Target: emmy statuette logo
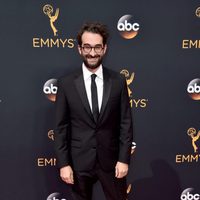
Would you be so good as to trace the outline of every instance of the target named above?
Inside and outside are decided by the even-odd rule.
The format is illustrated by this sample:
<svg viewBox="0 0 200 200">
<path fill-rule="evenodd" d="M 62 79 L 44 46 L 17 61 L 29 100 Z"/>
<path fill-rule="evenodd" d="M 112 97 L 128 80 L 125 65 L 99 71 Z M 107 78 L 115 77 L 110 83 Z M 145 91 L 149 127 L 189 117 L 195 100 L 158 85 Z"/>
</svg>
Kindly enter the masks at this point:
<svg viewBox="0 0 200 200">
<path fill-rule="evenodd" d="M 54 131 L 53 130 L 49 130 L 48 133 L 48 138 L 52 140 L 53 142 L 54 140 Z"/>
<path fill-rule="evenodd" d="M 197 153 L 198 152 L 198 148 L 196 142 L 199 140 L 200 136 L 200 130 L 197 132 L 195 128 L 189 128 L 187 132 L 188 136 L 190 136 L 194 152 L 195 153 Z"/>
<path fill-rule="evenodd" d="M 198 7 L 195 12 L 196 15 L 199 19 L 200 17 L 200 7 Z"/>
<path fill-rule="evenodd" d="M 135 97 L 133 98 L 132 92 L 130 86 L 135 78 L 135 74 L 134 72 L 130 74 L 128 70 L 126 69 L 124 69 L 120 71 L 120 74 L 124 75 L 124 76 L 126 79 L 128 94 L 130 99 L 130 103 L 131 109 L 134 105 L 134 107 L 139 108 L 146 108 L 148 100 L 149 99 L 141 98 L 135 98 Z"/>
<path fill-rule="evenodd" d="M 37 158 L 37 166 L 40 167 L 52 167 L 56 166 L 56 158 L 52 157 L 41 156 Z M 54 141 L 54 130 L 49 130 L 47 135 L 50 140 Z M 50 196 L 46 199 L 51 200 L 56 200 L 56 193 L 52 193 L 54 194 L 51 194 L 51 196 L 49 195 Z"/>
<path fill-rule="evenodd" d="M 191 145 L 193 149 L 193 155 L 192 153 L 186 154 L 177 154 L 176 157 L 176 163 L 198 163 L 200 160 L 199 147 L 199 143 L 197 143 L 200 139 L 200 130 L 198 131 L 194 128 L 192 127 L 187 130 L 187 134 L 189 137 L 191 141 Z"/>
<path fill-rule="evenodd" d="M 187 36 L 187 39 L 183 39 L 182 42 L 182 49 L 199 49 L 200 47 L 200 40 L 198 39 L 193 39 L 195 38 L 190 39 L 189 40 Z M 198 19 L 199 17 L 200 19 L 200 7 L 198 7 L 197 9 L 196 7 L 195 14 Z"/>
<path fill-rule="evenodd" d="M 126 79 L 128 92 L 129 97 L 132 97 L 132 92 L 129 86 L 133 81 L 134 79 L 134 75 L 136 74 L 133 73 L 130 75 L 128 70 L 124 69 L 123 70 L 122 69 L 120 73 L 124 75 Z"/>
<path fill-rule="evenodd" d="M 70 48 L 70 49 L 74 48 L 75 44 L 75 39 L 68 36 L 67 38 L 66 35 L 63 30 L 61 31 L 57 29 L 56 24 L 57 21 L 59 17 L 60 9 L 58 8 L 54 11 L 53 5 L 47 4 L 43 6 L 42 7 L 41 9 L 43 13 L 47 18 L 47 23 L 51 24 L 50 25 L 50 31 L 52 35 L 52 37 L 47 37 L 47 34 L 45 33 L 44 32 L 43 37 L 34 36 L 32 39 L 32 44 L 33 48 Z M 59 38 L 58 36 L 58 32 L 62 32 L 62 34 L 59 34 Z M 63 35 L 65 36 L 62 36 Z"/>
<path fill-rule="evenodd" d="M 43 13 L 49 17 L 50 23 L 51 28 L 54 34 L 54 36 L 55 36 L 59 35 L 57 33 L 58 31 L 55 26 L 54 23 L 58 18 L 59 14 L 59 8 L 57 8 L 54 15 L 53 14 L 53 7 L 50 5 L 48 4 L 44 6 L 43 9 Z"/>
</svg>

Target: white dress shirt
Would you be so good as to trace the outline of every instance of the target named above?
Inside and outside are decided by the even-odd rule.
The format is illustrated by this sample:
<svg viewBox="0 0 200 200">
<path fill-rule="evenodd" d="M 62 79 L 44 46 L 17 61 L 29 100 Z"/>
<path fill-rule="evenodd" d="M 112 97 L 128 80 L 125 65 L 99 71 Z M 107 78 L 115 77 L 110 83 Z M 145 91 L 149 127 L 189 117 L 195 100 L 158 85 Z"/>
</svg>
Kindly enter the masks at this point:
<svg viewBox="0 0 200 200">
<path fill-rule="evenodd" d="M 102 103 L 103 93 L 103 71 L 102 66 L 101 64 L 95 73 L 98 76 L 95 79 L 96 84 L 97 88 L 98 103 L 99 113 L 101 108 Z M 88 99 L 91 110 L 92 112 L 92 108 L 91 91 L 91 76 L 93 73 L 88 70 L 84 63 L 82 65 L 83 77 L 85 86 Z"/>
</svg>

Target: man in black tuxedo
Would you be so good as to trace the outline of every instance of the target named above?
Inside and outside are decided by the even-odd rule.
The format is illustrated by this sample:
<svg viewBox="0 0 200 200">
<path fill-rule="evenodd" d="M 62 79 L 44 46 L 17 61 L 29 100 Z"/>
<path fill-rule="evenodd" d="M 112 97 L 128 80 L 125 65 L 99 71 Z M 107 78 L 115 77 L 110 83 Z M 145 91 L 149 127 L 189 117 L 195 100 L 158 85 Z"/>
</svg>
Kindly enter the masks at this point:
<svg viewBox="0 0 200 200">
<path fill-rule="evenodd" d="M 98 179 L 101 184 L 107 200 L 124 200 L 127 198 L 126 189 L 126 176 L 128 172 L 128 165 L 130 160 L 132 137 L 132 120 L 126 81 L 119 73 L 112 71 L 102 66 L 102 60 L 107 48 L 107 44 L 108 32 L 106 26 L 100 23 L 85 23 L 77 35 L 78 46 L 78 50 L 83 59 L 82 68 L 62 78 L 58 82 L 58 91 L 56 99 L 56 118 L 55 141 L 55 147 L 62 180 L 69 184 L 72 184 L 73 197 L 77 200 L 91 200 L 92 196 L 92 186 Z"/>
</svg>

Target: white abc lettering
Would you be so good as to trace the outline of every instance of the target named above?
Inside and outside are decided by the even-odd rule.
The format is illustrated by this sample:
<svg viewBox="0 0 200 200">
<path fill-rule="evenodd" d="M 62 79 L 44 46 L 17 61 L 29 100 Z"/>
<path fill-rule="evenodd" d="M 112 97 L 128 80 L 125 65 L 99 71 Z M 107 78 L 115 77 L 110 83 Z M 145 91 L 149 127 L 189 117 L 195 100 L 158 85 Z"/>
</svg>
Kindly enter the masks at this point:
<svg viewBox="0 0 200 200">
<path fill-rule="evenodd" d="M 124 23 L 120 22 L 122 23 L 118 23 L 117 28 L 119 31 L 133 31 L 131 30 L 135 31 L 138 31 L 139 29 L 139 24 L 138 23 L 134 23 L 132 24 L 128 22 L 127 21 L 126 19 Z"/>
<path fill-rule="evenodd" d="M 132 24 L 131 23 L 127 23 L 127 20 L 125 20 L 125 30 L 130 31 L 132 30 Z"/>
<path fill-rule="evenodd" d="M 181 195 L 181 200 L 186 200 L 186 195 Z"/>
<path fill-rule="evenodd" d="M 58 87 L 54 86 L 51 82 L 50 87 L 48 86 L 46 86 L 43 88 L 43 92 L 46 94 L 56 94 L 57 92 L 57 88 Z"/>
<path fill-rule="evenodd" d="M 122 23 L 118 23 L 117 28 L 119 31 L 124 31 L 124 24 Z"/>
<path fill-rule="evenodd" d="M 200 93 L 200 87 L 199 84 L 198 86 L 196 82 L 194 85 L 187 86 L 189 87 L 187 89 L 188 93 Z"/>
<path fill-rule="evenodd" d="M 199 200 L 200 199 L 200 195 L 199 194 L 195 194 L 194 196 L 194 200 Z"/>
<path fill-rule="evenodd" d="M 43 89 L 43 92 L 46 94 L 51 94 L 51 92 L 50 87 L 45 86 Z"/>
<path fill-rule="evenodd" d="M 200 195 L 198 194 L 194 194 L 194 195 L 189 193 L 188 191 L 186 194 L 181 195 L 181 200 L 199 200 L 200 199 Z"/>
<path fill-rule="evenodd" d="M 137 23 L 135 23 L 131 26 L 133 26 L 133 30 L 136 31 L 140 30 L 139 29 L 139 24 Z"/>
</svg>

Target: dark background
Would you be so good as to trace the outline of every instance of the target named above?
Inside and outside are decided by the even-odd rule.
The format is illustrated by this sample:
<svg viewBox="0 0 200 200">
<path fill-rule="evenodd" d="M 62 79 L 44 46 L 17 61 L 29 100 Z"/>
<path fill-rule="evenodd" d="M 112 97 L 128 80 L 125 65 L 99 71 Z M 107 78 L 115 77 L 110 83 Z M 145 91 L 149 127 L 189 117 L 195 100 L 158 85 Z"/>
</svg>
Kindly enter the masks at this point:
<svg viewBox="0 0 200 200">
<path fill-rule="evenodd" d="M 61 193 L 62 197 L 70 200 L 70 187 L 66 186 L 60 179 L 58 169 L 50 164 L 43 166 L 38 166 L 38 158 L 54 158 L 53 141 L 49 139 L 47 135 L 48 131 L 54 128 L 54 103 L 48 100 L 43 93 L 43 86 L 46 81 L 52 78 L 58 78 L 76 68 L 81 67 L 81 60 L 78 54 L 76 40 L 74 48 L 51 47 L 34 48 L 32 42 L 33 38 L 71 38 L 75 39 L 77 32 L 82 24 L 87 21 L 100 21 L 108 25 L 111 35 L 108 46 L 108 52 L 105 59 L 104 65 L 119 72 L 123 69 L 127 69 L 131 73 L 135 72 L 135 76 L 130 88 L 133 93 L 133 99 L 147 99 L 147 103 L 145 108 L 133 106 L 134 130 L 134 140 L 138 145 L 133 155 L 128 177 L 128 183 L 133 185 L 128 200 L 163 199 L 178 200 L 183 190 L 187 188 L 196 188 L 200 194 L 199 171 L 199 162 L 190 162 L 176 163 L 176 155 L 195 155 L 191 143 L 191 139 L 187 134 L 188 128 L 193 127 L 198 131 L 200 127 L 199 114 L 199 101 L 192 100 L 187 93 L 187 86 L 190 81 L 199 77 L 200 69 L 199 49 L 182 49 L 182 39 L 198 40 L 200 35 L 200 19 L 195 15 L 195 11 L 200 5 L 199 1 L 183 0 L 168 1 L 164 0 L 149 0 L 97 1 L 87 0 L 83 1 L 69 0 L 43 1 L 17 0 L 12 2 L 1 1 L 0 22 L 0 106 L 0 135 L 1 139 L 0 152 L 0 180 L 1 184 L 0 191 L 0 198 L 10 200 L 46 200 L 51 193 L 57 192 Z M 129 13 L 140 25 L 139 34 L 129 41 L 121 37 L 117 29 L 118 19 Z M 56 8 L 60 9 L 59 17 L 54 24 L 59 31 L 58 36 L 54 37 L 50 26 L 48 17 L 43 13 L 42 9 L 45 4 L 53 5 L 54 13 Z M 105 200 L 99 182 L 94 187 L 94 200 Z"/>
</svg>

